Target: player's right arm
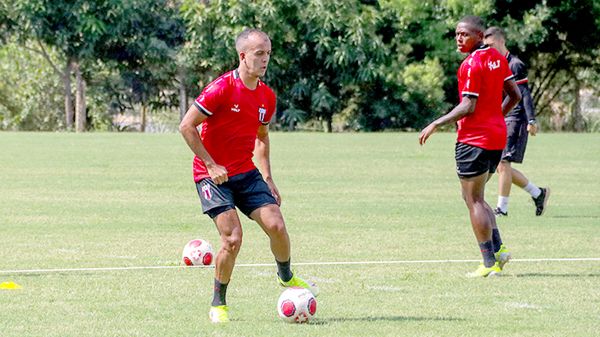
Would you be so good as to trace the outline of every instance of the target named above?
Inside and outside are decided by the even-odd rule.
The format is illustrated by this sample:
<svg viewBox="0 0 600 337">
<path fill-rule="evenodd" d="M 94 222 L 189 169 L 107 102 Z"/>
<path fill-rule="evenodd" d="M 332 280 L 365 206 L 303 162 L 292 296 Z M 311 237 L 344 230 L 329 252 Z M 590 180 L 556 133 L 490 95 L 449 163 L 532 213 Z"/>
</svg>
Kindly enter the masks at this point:
<svg viewBox="0 0 600 337">
<path fill-rule="evenodd" d="M 185 141 L 196 156 L 204 163 L 211 178 L 217 185 L 227 181 L 228 179 L 227 171 L 225 167 L 217 164 L 210 155 L 203 144 L 197 128 L 208 116 L 200 111 L 194 103 L 190 107 L 183 118 L 180 124 L 179 129 Z"/>
<path fill-rule="evenodd" d="M 419 141 L 420 145 L 424 145 L 429 136 L 435 132 L 438 126 L 441 126 L 449 123 L 453 123 L 459 120 L 469 114 L 473 113 L 475 109 L 477 101 L 477 97 L 470 95 L 464 95 L 460 103 L 456 106 L 447 114 L 437 119 L 431 123 L 425 128 L 421 132 L 419 136 Z"/>
</svg>

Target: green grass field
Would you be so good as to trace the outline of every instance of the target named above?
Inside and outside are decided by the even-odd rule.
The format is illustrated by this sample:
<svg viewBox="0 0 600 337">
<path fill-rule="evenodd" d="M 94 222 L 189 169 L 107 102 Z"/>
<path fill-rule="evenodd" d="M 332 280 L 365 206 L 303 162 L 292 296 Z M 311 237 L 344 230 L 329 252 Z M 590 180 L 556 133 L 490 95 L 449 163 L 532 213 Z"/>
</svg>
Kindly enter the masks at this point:
<svg viewBox="0 0 600 337">
<path fill-rule="evenodd" d="M 298 273 L 317 282 L 321 288 L 316 319 L 309 325 L 288 325 L 277 318 L 275 305 L 281 289 L 275 282 L 275 265 L 236 267 L 227 295 L 233 321 L 225 326 L 213 326 L 207 317 L 212 291 L 213 269 L 178 267 L 182 246 L 192 238 L 206 238 L 218 247 L 218 237 L 211 221 L 203 215 L 191 176 L 191 153 L 178 134 L 116 134 L 0 133 L 0 282 L 12 281 L 24 286 L 19 290 L 0 290 L 0 336 L 450 336 L 598 336 L 600 328 L 600 261 L 523 261 L 518 259 L 600 258 L 600 134 L 542 134 L 530 140 L 526 162 L 519 166 L 536 184 L 553 188 L 547 214 L 536 218 L 529 195 L 515 187 L 511 197 L 510 216 L 499 221 L 504 240 L 516 260 L 508 264 L 501 278 L 468 280 L 463 275 L 477 266 L 480 256 L 461 197 L 453 159 L 454 134 L 435 134 L 424 148 L 419 147 L 415 133 L 351 134 L 274 133 L 271 137 L 274 177 L 284 199 L 282 207 L 292 240 L 292 263 L 385 261 L 460 260 L 465 262 L 314 265 L 296 265 Z M 266 237 L 257 225 L 243 218 L 244 240 L 238 264 L 273 263 Z M 158 269 L 35 272 L 19 273 L 14 270 L 129 267 L 170 266 Z M 497 179 L 488 184 L 487 200 L 495 205 Z"/>
</svg>

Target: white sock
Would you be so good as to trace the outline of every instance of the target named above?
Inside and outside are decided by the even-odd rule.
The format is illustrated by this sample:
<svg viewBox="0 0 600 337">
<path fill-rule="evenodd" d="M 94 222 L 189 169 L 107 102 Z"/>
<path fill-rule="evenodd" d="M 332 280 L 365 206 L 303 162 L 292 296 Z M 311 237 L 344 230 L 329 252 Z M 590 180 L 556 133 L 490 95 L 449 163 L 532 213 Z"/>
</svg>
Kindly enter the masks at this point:
<svg viewBox="0 0 600 337">
<path fill-rule="evenodd" d="M 498 201 L 497 206 L 502 212 L 506 213 L 508 209 L 509 197 L 507 196 L 498 196 Z"/>
<path fill-rule="evenodd" d="M 528 182 L 528 183 L 523 189 L 530 194 L 533 198 L 537 198 L 541 193 L 541 191 L 537 186 L 530 182 Z"/>
</svg>

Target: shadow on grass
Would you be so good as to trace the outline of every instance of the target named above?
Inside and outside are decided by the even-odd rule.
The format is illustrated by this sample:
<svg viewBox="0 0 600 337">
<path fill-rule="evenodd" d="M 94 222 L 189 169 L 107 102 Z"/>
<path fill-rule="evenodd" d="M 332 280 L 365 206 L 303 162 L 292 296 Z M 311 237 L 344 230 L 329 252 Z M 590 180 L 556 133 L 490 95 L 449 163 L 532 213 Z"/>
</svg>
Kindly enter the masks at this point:
<svg viewBox="0 0 600 337">
<path fill-rule="evenodd" d="M 522 273 L 518 274 L 515 274 L 511 276 L 523 278 L 532 277 L 549 277 L 547 278 L 556 277 L 567 278 L 600 277 L 600 273 L 566 273 L 562 274 L 554 273 Z"/>
<path fill-rule="evenodd" d="M 366 316 L 364 317 L 348 317 L 340 318 L 318 319 L 310 322 L 310 324 L 323 325 L 331 323 L 342 322 L 377 322 L 381 321 L 394 322 L 392 321 L 401 322 L 426 321 L 467 321 L 463 318 L 441 317 L 429 317 L 407 316 Z"/>
</svg>

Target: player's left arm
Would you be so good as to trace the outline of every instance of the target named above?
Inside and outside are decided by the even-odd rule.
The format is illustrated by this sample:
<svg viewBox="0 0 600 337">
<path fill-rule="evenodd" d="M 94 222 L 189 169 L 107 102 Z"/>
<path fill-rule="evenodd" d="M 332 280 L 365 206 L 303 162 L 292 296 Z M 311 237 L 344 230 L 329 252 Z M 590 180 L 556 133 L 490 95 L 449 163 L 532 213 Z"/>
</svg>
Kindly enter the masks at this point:
<svg viewBox="0 0 600 337">
<path fill-rule="evenodd" d="M 519 86 L 522 96 L 523 106 L 528 120 L 528 124 L 527 129 L 530 135 L 535 136 L 537 133 L 537 125 L 534 108 L 533 101 L 529 87 L 526 83 Z"/>
<path fill-rule="evenodd" d="M 528 71 L 526 65 L 522 61 L 518 60 L 518 62 L 514 62 L 510 64 L 511 70 L 515 76 L 515 80 L 521 93 L 522 97 L 522 105 L 525 112 L 528 123 L 527 130 L 531 136 L 535 136 L 537 132 L 537 126 L 535 112 L 533 104 L 533 100 L 531 96 L 531 92 L 528 83 Z"/>
<path fill-rule="evenodd" d="M 272 175 L 270 160 L 270 150 L 269 129 L 269 125 L 262 125 L 258 127 L 257 137 L 255 143 L 254 156 L 258 163 L 263 178 L 269 187 L 278 204 L 281 205 L 281 197 L 277 188 L 273 180 Z"/>
</svg>

